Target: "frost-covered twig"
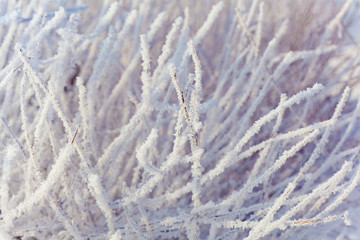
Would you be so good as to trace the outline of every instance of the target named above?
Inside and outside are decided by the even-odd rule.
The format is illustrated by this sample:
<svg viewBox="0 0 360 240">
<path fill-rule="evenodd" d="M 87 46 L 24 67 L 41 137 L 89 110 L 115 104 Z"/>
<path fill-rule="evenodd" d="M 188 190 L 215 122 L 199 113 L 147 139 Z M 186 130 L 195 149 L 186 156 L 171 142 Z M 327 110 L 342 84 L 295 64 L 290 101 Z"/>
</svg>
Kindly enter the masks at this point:
<svg viewBox="0 0 360 240">
<path fill-rule="evenodd" d="M 334 1 L 325 5 L 321 1 L 285 0 L 275 2 L 258 0 L 228 1 L 94 1 L 85 6 L 81 1 L 58 1 L 54 6 L 43 0 L 26 2 L 4 1 L 0 2 L 0 101 L 0 115 L 4 123 L 0 136 L 0 238 L 69 239 L 274 239 L 351 238 L 351 231 L 358 230 L 357 210 L 359 174 L 359 85 L 357 81 L 359 52 L 348 32 L 356 4 L 354 0 Z"/>
</svg>

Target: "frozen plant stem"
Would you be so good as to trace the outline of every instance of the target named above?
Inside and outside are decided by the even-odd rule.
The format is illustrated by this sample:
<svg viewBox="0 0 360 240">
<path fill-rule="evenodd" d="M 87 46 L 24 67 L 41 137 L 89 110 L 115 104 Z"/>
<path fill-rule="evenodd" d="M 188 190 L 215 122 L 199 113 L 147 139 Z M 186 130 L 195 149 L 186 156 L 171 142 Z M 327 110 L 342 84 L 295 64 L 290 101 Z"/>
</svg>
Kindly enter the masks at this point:
<svg viewBox="0 0 360 240">
<path fill-rule="evenodd" d="M 3 122 L 0 134 L 0 239 L 183 239 L 351 239 L 359 234 L 358 201 L 360 134 L 358 66 L 360 53 L 352 34 L 351 22 L 356 23 L 356 1 L 328 1 L 294 0 L 270 1 L 257 0 L 201 1 L 90 1 L 85 7 L 80 0 L 56 2 L 55 6 L 43 0 L 13 1 L 0 2 L 0 114 Z"/>
</svg>

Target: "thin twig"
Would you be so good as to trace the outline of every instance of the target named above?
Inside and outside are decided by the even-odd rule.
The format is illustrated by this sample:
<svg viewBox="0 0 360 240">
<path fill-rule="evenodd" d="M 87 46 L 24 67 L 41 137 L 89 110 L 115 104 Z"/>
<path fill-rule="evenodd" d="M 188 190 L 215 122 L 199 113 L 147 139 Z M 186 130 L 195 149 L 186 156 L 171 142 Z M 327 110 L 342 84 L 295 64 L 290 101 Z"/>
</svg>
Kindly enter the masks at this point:
<svg viewBox="0 0 360 240">
<path fill-rule="evenodd" d="M 172 76 L 175 84 L 175 88 L 177 88 L 177 91 L 179 95 L 180 93 L 180 97 L 179 99 L 182 106 L 183 110 L 185 114 L 185 117 L 189 127 L 196 146 L 197 147 L 199 146 L 198 139 L 198 137 L 194 130 L 193 126 L 192 126 L 190 118 L 188 112 L 184 97 L 183 92 L 180 87 L 180 85 L 177 79 L 176 74 L 175 72 Z"/>
</svg>

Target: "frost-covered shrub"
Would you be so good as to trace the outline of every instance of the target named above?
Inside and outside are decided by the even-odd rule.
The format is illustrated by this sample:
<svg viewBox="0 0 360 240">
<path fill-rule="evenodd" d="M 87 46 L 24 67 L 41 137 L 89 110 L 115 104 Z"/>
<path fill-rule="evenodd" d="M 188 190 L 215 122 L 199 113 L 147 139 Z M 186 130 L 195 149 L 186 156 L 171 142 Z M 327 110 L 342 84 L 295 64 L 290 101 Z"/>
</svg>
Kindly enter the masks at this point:
<svg viewBox="0 0 360 240">
<path fill-rule="evenodd" d="M 357 5 L 354 1 L 301 0 L 183 1 L 64 1 L 1 1 L 0 36 L 0 80 L 1 118 L 0 239 L 301 239 L 350 239 L 358 228 L 356 187 L 360 179 L 359 150 L 359 89 L 358 82 L 359 49 L 348 28 Z"/>
</svg>

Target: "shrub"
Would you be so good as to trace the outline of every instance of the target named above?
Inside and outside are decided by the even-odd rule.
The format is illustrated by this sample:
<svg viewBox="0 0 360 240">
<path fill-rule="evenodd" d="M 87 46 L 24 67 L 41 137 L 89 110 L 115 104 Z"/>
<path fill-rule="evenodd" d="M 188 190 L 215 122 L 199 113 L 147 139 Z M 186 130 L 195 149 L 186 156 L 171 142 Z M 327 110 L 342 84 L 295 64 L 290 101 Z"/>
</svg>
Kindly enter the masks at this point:
<svg viewBox="0 0 360 240">
<path fill-rule="evenodd" d="M 291 0 L 269 1 L 254 0 L 229 1 L 209 1 L 94 1 L 85 6 L 79 1 L 58 1 L 54 4 L 44 1 L 3 1 L 1 6 L 0 89 L 2 128 L 1 134 L 0 239 L 301 239 L 350 239 L 356 227 L 356 187 L 360 179 L 359 158 L 359 126 L 358 75 L 359 53 L 357 45 L 348 29 L 354 18 L 355 1 L 329 1 Z"/>
</svg>

